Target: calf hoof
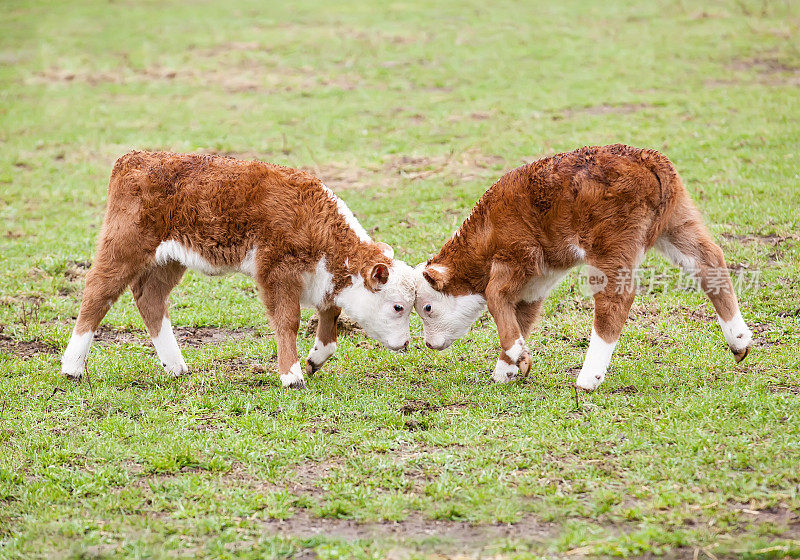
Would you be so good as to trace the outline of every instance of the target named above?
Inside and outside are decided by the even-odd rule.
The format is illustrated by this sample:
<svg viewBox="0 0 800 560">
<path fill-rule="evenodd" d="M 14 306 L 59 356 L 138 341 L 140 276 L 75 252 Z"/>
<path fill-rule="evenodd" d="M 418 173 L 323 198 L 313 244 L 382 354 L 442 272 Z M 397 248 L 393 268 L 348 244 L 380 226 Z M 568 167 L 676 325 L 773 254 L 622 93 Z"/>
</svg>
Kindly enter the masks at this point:
<svg viewBox="0 0 800 560">
<path fill-rule="evenodd" d="M 303 375 L 300 369 L 300 365 L 297 361 L 290 369 L 288 373 L 280 375 L 281 383 L 284 388 L 305 389 L 306 385 Z"/>
<path fill-rule="evenodd" d="M 321 365 L 317 365 L 308 358 L 305 365 L 305 372 L 308 377 L 312 376 L 321 369 Z"/>
<path fill-rule="evenodd" d="M 82 371 L 62 371 L 62 375 L 63 375 L 68 379 L 72 381 L 77 382 L 81 381 L 83 373 Z"/>
<path fill-rule="evenodd" d="M 522 356 L 517 364 L 521 376 L 527 376 L 531 370 L 532 360 L 527 352 Z"/>
<path fill-rule="evenodd" d="M 288 385 L 284 385 L 285 388 L 300 390 L 302 390 L 306 389 L 306 383 L 304 379 L 300 379 L 293 382 Z"/>
<path fill-rule="evenodd" d="M 516 365 L 510 364 L 501 359 L 498 359 L 496 366 L 492 374 L 491 379 L 497 383 L 505 383 L 509 381 L 518 374 L 519 369 Z"/>
<path fill-rule="evenodd" d="M 604 379 L 604 375 L 597 374 L 591 375 L 593 374 L 583 375 L 579 374 L 575 384 L 577 388 L 587 392 L 592 392 L 597 389 Z"/>
<path fill-rule="evenodd" d="M 162 365 L 166 371 L 174 378 L 176 378 L 190 374 L 189 373 L 189 369 L 185 362 L 180 362 L 173 364 L 168 365 L 162 363 Z"/>
<path fill-rule="evenodd" d="M 749 352 L 750 348 L 750 346 L 748 346 L 743 349 L 738 351 L 732 350 L 732 352 L 737 363 L 742 362 L 747 356 Z"/>
</svg>

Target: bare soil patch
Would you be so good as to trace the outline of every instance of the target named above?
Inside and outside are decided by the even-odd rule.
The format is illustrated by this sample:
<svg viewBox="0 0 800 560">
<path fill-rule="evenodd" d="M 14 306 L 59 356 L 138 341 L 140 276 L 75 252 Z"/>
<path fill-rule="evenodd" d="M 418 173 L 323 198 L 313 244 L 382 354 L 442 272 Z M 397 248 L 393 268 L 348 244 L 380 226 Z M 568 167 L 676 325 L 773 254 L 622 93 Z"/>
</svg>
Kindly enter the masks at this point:
<svg viewBox="0 0 800 560">
<path fill-rule="evenodd" d="M 381 165 L 373 165 L 361 167 L 340 163 L 327 163 L 301 168 L 318 177 L 334 190 L 364 189 L 377 187 L 386 188 L 398 188 L 403 180 L 418 180 L 439 177 L 450 177 L 462 181 L 485 179 L 487 175 L 498 177 L 506 166 L 506 160 L 500 156 L 483 154 L 475 148 L 458 154 L 452 153 L 444 155 L 430 156 L 407 155 L 386 157 Z"/>
<path fill-rule="evenodd" d="M 556 112 L 551 115 L 551 120 L 560 120 L 570 118 L 581 115 L 596 115 L 619 114 L 630 114 L 654 107 L 647 103 L 624 103 L 622 104 L 603 104 L 578 108 L 567 108 Z"/>
<path fill-rule="evenodd" d="M 555 524 L 541 522 L 531 517 L 525 517 L 512 524 L 476 525 L 465 522 L 428 519 L 419 514 L 413 514 L 404 520 L 397 522 L 388 521 L 361 523 L 350 519 L 320 518 L 314 517 L 306 511 L 298 511 L 293 517 L 286 519 L 270 519 L 262 522 L 265 532 L 285 534 L 301 538 L 309 538 L 322 535 L 349 540 L 363 539 L 396 542 L 401 544 L 410 541 L 434 540 L 440 542 L 430 543 L 433 548 L 448 550 L 470 550 L 483 549 L 497 540 L 508 539 L 531 541 L 544 541 L 559 531 Z"/>
<path fill-rule="evenodd" d="M 337 321 L 337 333 L 340 335 L 345 334 L 364 335 L 365 333 L 358 323 L 343 313 L 342 312 Z M 316 332 L 319 321 L 319 316 L 315 313 L 309 320 L 304 331 L 306 336 L 313 336 Z"/>
<path fill-rule="evenodd" d="M 766 386 L 770 392 L 775 393 L 786 393 L 800 396 L 800 386 L 796 385 L 784 384 L 770 384 Z"/>
<path fill-rule="evenodd" d="M 773 234 L 752 234 L 740 235 L 728 233 L 722 233 L 721 236 L 728 241 L 734 241 L 744 245 L 748 245 L 756 243 L 766 245 L 777 246 L 789 240 L 800 240 L 800 235 L 796 234 L 783 235 Z"/>
<path fill-rule="evenodd" d="M 182 346 L 199 347 L 210 344 L 216 344 L 238 340 L 257 335 L 255 328 L 226 329 L 214 327 L 174 327 L 175 337 Z M 111 327 L 101 326 L 95 336 L 95 342 L 106 345 L 127 344 L 140 344 L 149 340 L 149 335 L 144 331 L 133 331 Z"/>
<path fill-rule="evenodd" d="M 174 82 L 202 87 L 216 86 L 229 93 L 243 93 L 252 92 L 261 94 L 308 91 L 318 88 L 326 88 L 350 91 L 363 86 L 363 79 L 353 72 L 341 71 L 327 75 L 311 67 L 287 67 L 268 61 L 240 58 L 227 61 L 223 64 L 210 64 L 205 68 L 195 65 L 186 65 L 175 68 L 156 66 L 141 68 L 125 66 L 110 70 L 99 70 L 88 68 L 73 70 L 54 67 L 33 74 L 25 81 L 31 85 L 62 83 L 83 83 L 93 86 L 108 84 L 119 84 L 124 85 L 151 82 Z"/>
<path fill-rule="evenodd" d="M 89 261 L 75 261 L 71 260 L 66 263 L 66 269 L 63 276 L 72 282 L 84 278 L 91 267 L 92 263 Z"/>
<path fill-rule="evenodd" d="M 40 354 L 50 354 L 59 353 L 60 349 L 50 344 L 40 341 L 21 341 L 0 333 L 0 351 L 9 353 L 20 358 L 27 359 L 34 357 Z"/>
</svg>

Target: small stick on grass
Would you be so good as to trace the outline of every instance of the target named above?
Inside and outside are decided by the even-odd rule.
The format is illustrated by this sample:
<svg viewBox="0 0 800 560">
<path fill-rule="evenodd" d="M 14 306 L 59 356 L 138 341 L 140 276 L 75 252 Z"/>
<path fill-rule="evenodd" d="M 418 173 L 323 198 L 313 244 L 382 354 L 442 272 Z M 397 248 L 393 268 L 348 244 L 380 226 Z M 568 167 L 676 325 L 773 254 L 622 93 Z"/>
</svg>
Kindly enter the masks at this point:
<svg viewBox="0 0 800 560">
<path fill-rule="evenodd" d="M 56 394 L 57 392 L 61 392 L 66 393 L 67 391 L 59 386 L 55 386 L 52 393 L 51 394 L 46 400 L 46 402 L 50 401 Z"/>
</svg>

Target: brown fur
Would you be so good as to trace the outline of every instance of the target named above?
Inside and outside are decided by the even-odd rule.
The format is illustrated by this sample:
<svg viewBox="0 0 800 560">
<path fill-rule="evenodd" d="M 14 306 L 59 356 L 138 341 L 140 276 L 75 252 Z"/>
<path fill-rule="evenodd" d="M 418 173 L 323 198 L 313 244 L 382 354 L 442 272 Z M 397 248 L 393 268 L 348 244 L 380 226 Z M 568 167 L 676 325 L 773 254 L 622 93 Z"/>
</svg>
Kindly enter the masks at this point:
<svg viewBox="0 0 800 560">
<path fill-rule="evenodd" d="M 340 310 L 332 304 L 333 297 L 351 282 L 350 274 L 361 273 L 370 289 L 376 290 L 391 263 L 376 243 L 362 242 L 348 224 L 318 178 L 302 171 L 256 161 L 242 161 L 226 157 L 158 152 L 131 152 L 116 161 L 109 184 L 108 203 L 94 263 L 88 275 L 75 333 L 94 332 L 112 304 L 129 285 L 152 338 L 158 336 L 170 292 L 180 280 L 186 268 L 174 262 L 162 265 L 155 263 L 156 249 L 162 241 L 173 240 L 198 253 L 213 266 L 235 269 L 250 249 L 256 247 L 256 278 L 264 304 L 277 332 L 279 372 L 284 375 L 297 359 L 296 338 L 300 317 L 300 294 L 303 288 L 302 273 L 313 271 L 317 262 L 325 255 L 328 269 L 334 276 L 334 289 L 320 308 L 319 335 L 325 343 L 336 339 L 335 319 Z"/>
<path fill-rule="evenodd" d="M 513 170 L 502 177 L 485 193 L 461 228 L 425 266 L 440 265 L 446 269 L 426 268 L 423 275 L 436 290 L 452 295 L 483 294 L 497 324 L 503 353 L 500 358 L 510 363 L 504 352 L 521 336 L 526 337 L 541 307 L 541 300 L 529 303 L 521 301 L 520 293 L 529 282 L 547 271 L 568 269 L 579 261 L 572 246 L 576 245 L 585 251 L 585 262 L 603 271 L 610 280 L 605 289 L 595 294 L 595 330 L 605 340 L 611 342 L 618 338 L 634 298 L 634 291 L 617 292 L 619 269 L 635 270 L 639 257 L 661 237 L 697 261 L 702 285 L 723 321 L 731 320 L 739 307 L 728 275 L 722 289 L 713 290 L 709 284 L 713 270 L 726 268 L 722 252 L 710 236 L 671 162 L 660 152 L 618 145 L 588 147 L 542 159 Z"/>
</svg>

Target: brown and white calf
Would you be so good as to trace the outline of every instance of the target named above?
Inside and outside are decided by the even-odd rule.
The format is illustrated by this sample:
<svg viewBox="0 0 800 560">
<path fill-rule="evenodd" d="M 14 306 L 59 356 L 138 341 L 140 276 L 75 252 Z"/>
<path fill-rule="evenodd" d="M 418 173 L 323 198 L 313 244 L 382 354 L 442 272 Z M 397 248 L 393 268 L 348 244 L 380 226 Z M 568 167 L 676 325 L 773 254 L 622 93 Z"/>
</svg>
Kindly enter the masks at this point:
<svg viewBox="0 0 800 560">
<path fill-rule="evenodd" d="M 108 204 L 93 266 L 88 273 L 77 323 L 62 359 L 62 372 L 73 378 L 81 378 L 93 336 L 110 307 L 129 285 L 164 368 L 176 376 L 189 371 L 175 338 L 168 314 L 168 296 L 188 267 L 209 275 L 238 271 L 254 277 L 276 334 L 279 372 L 283 386 L 303 387 L 305 383 L 296 348 L 301 306 L 317 308 L 319 320 L 315 344 L 306 361 L 305 373 L 312 374 L 334 353 L 336 346 L 336 321 L 342 309 L 375 338 L 394 350 L 404 350 L 410 341 L 409 322 L 415 295 L 414 270 L 401 261 L 394 261 L 390 246 L 373 241 L 345 204 L 317 178 L 302 171 L 261 162 L 192 154 L 133 152 L 121 157 L 115 164 L 109 184 Z"/>
<path fill-rule="evenodd" d="M 437 255 L 418 267 L 416 309 L 423 321 L 426 346 L 441 351 L 464 334 L 487 306 L 497 325 L 502 350 L 491 378 L 500 383 L 532 367 L 525 341 L 547 295 L 573 266 L 585 263 L 595 268 L 594 322 L 587 354 L 576 382 L 578 387 L 593 391 L 602 382 L 635 295 L 633 274 L 648 249 L 654 248 L 695 277 L 714 305 L 726 341 L 738 362 L 745 358 L 753 337 L 742 318 L 721 249 L 712 240 L 670 160 L 658 152 L 619 145 L 583 148 L 536 161 L 507 173 L 484 194 L 468 218 Z"/>
</svg>

